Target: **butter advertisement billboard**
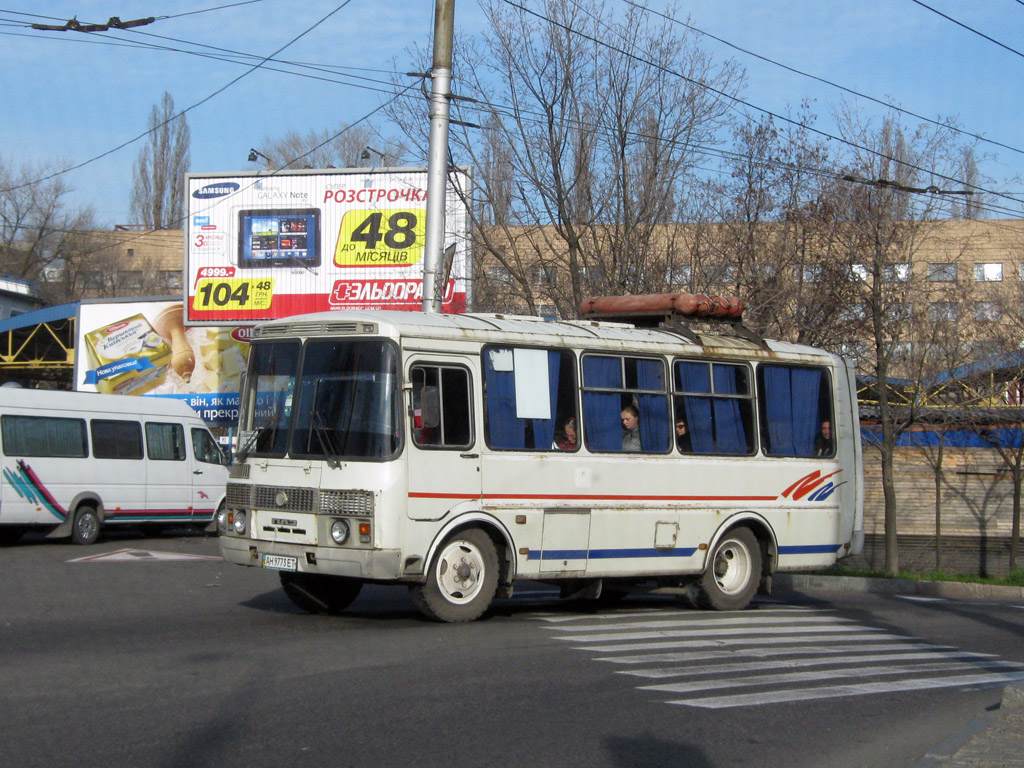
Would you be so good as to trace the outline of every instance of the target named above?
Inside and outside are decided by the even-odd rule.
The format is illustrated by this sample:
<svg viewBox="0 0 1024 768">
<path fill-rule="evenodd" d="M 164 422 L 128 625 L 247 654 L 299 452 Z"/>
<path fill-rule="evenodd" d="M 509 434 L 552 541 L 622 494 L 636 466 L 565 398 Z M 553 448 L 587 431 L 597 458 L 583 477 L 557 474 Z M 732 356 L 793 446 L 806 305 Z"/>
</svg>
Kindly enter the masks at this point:
<svg viewBox="0 0 1024 768">
<path fill-rule="evenodd" d="M 184 322 L 184 304 L 179 299 L 117 302 L 83 302 L 78 310 L 75 368 L 75 390 L 112 394 L 167 397 L 185 401 L 211 426 L 233 427 L 237 420 L 239 389 L 247 358 L 251 326 L 209 326 L 185 327 Z"/>
</svg>

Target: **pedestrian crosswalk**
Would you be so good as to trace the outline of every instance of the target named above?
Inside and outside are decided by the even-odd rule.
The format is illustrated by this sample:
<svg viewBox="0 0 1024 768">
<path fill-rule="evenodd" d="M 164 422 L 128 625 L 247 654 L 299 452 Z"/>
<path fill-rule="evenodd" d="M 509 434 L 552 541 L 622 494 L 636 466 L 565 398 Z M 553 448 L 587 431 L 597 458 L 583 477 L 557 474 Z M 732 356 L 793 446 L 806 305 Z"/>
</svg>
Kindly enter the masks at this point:
<svg viewBox="0 0 1024 768">
<path fill-rule="evenodd" d="M 598 614 L 535 614 L 554 639 L 593 656 L 594 660 L 607 665 L 617 673 L 635 679 L 639 689 L 660 695 L 668 704 L 710 709 L 765 705 L 808 700 L 957 687 L 992 687 L 1024 679 L 1024 664 L 929 643 L 860 623 L 824 609 L 767 606 L 741 612 L 719 613 L 689 612 L 656 608 L 633 611 L 626 609 Z"/>
</svg>

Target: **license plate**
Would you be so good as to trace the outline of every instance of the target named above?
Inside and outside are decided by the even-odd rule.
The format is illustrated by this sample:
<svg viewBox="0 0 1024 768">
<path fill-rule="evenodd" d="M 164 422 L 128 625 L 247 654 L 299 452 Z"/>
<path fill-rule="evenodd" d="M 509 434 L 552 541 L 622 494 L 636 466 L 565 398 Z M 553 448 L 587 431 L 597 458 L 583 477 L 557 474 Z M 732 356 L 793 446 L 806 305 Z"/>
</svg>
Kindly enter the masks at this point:
<svg viewBox="0 0 1024 768">
<path fill-rule="evenodd" d="M 263 568 L 284 571 L 291 571 L 293 572 L 297 570 L 297 557 L 275 555 L 266 553 L 263 557 Z"/>
</svg>

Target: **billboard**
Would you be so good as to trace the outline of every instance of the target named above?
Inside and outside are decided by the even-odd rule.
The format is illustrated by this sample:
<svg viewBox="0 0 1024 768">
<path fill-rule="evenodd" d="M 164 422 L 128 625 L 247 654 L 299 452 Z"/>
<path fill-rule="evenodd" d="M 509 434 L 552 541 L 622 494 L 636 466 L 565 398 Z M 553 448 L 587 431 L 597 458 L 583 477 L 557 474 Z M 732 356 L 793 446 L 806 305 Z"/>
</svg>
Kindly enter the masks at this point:
<svg viewBox="0 0 1024 768">
<path fill-rule="evenodd" d="M 74 381 L 76 390 L 112 394 L 169 397 L 186 401 L 210 426 L 232 426 L 237 422 L 240 383 L 248 355 L 251 327 L 185 327 L 181 300 L 139 300 L 107 302 L 83 302 L 78 309 Z"/>
<path fill-rule="evenodd" d="M 321 311 L 374 308 L 418 311 L 422 306 L 423 251 L 426 223 L 427 170 L 417 169 L 352 169 L 287 171 L 238 174 L 186 174 L 186 194 L 189 213 L 185 233 L 185 325 L 231 325 Z M 468 201 L 471 177 L 464 170 L 451 171 L 447 188 L 444 265 L 442 310 L 446 312 L 465 312 L 469 287 Z"/>
</svg>

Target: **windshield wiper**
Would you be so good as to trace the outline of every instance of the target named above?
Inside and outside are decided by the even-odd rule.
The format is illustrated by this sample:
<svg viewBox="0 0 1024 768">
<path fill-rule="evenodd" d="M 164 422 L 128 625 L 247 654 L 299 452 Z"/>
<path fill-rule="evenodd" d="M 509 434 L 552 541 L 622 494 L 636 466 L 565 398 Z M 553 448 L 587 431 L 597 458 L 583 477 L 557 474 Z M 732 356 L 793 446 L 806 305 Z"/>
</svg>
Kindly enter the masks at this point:
<svg viewBox="0 0 1024 768">
<path fill-rule="evenodd" d="M 320 443 L 321 448 L 325 455 L 325 460 L 329 467 L 334 468 L 340 467 L 341 462 L 333 448 L 333 440 L 331 435 L 325 426 L 322 415 L 318 412 L 314 410 L 312 422 L 313 427 Z"/>
<path fill-rule="evenodd" d="M 236 459 L 239 463 L 245 461 L 250 451 L 254 446 L 262 432 L 269 427 L 271 423 L 276 421 L 277 415 L 276 412 L 266 417 L 249 433 L 244 444 L 236 453 Z M 276 434 L 277 425 L 274 423 L 274 431 Z"/>
</svg>

